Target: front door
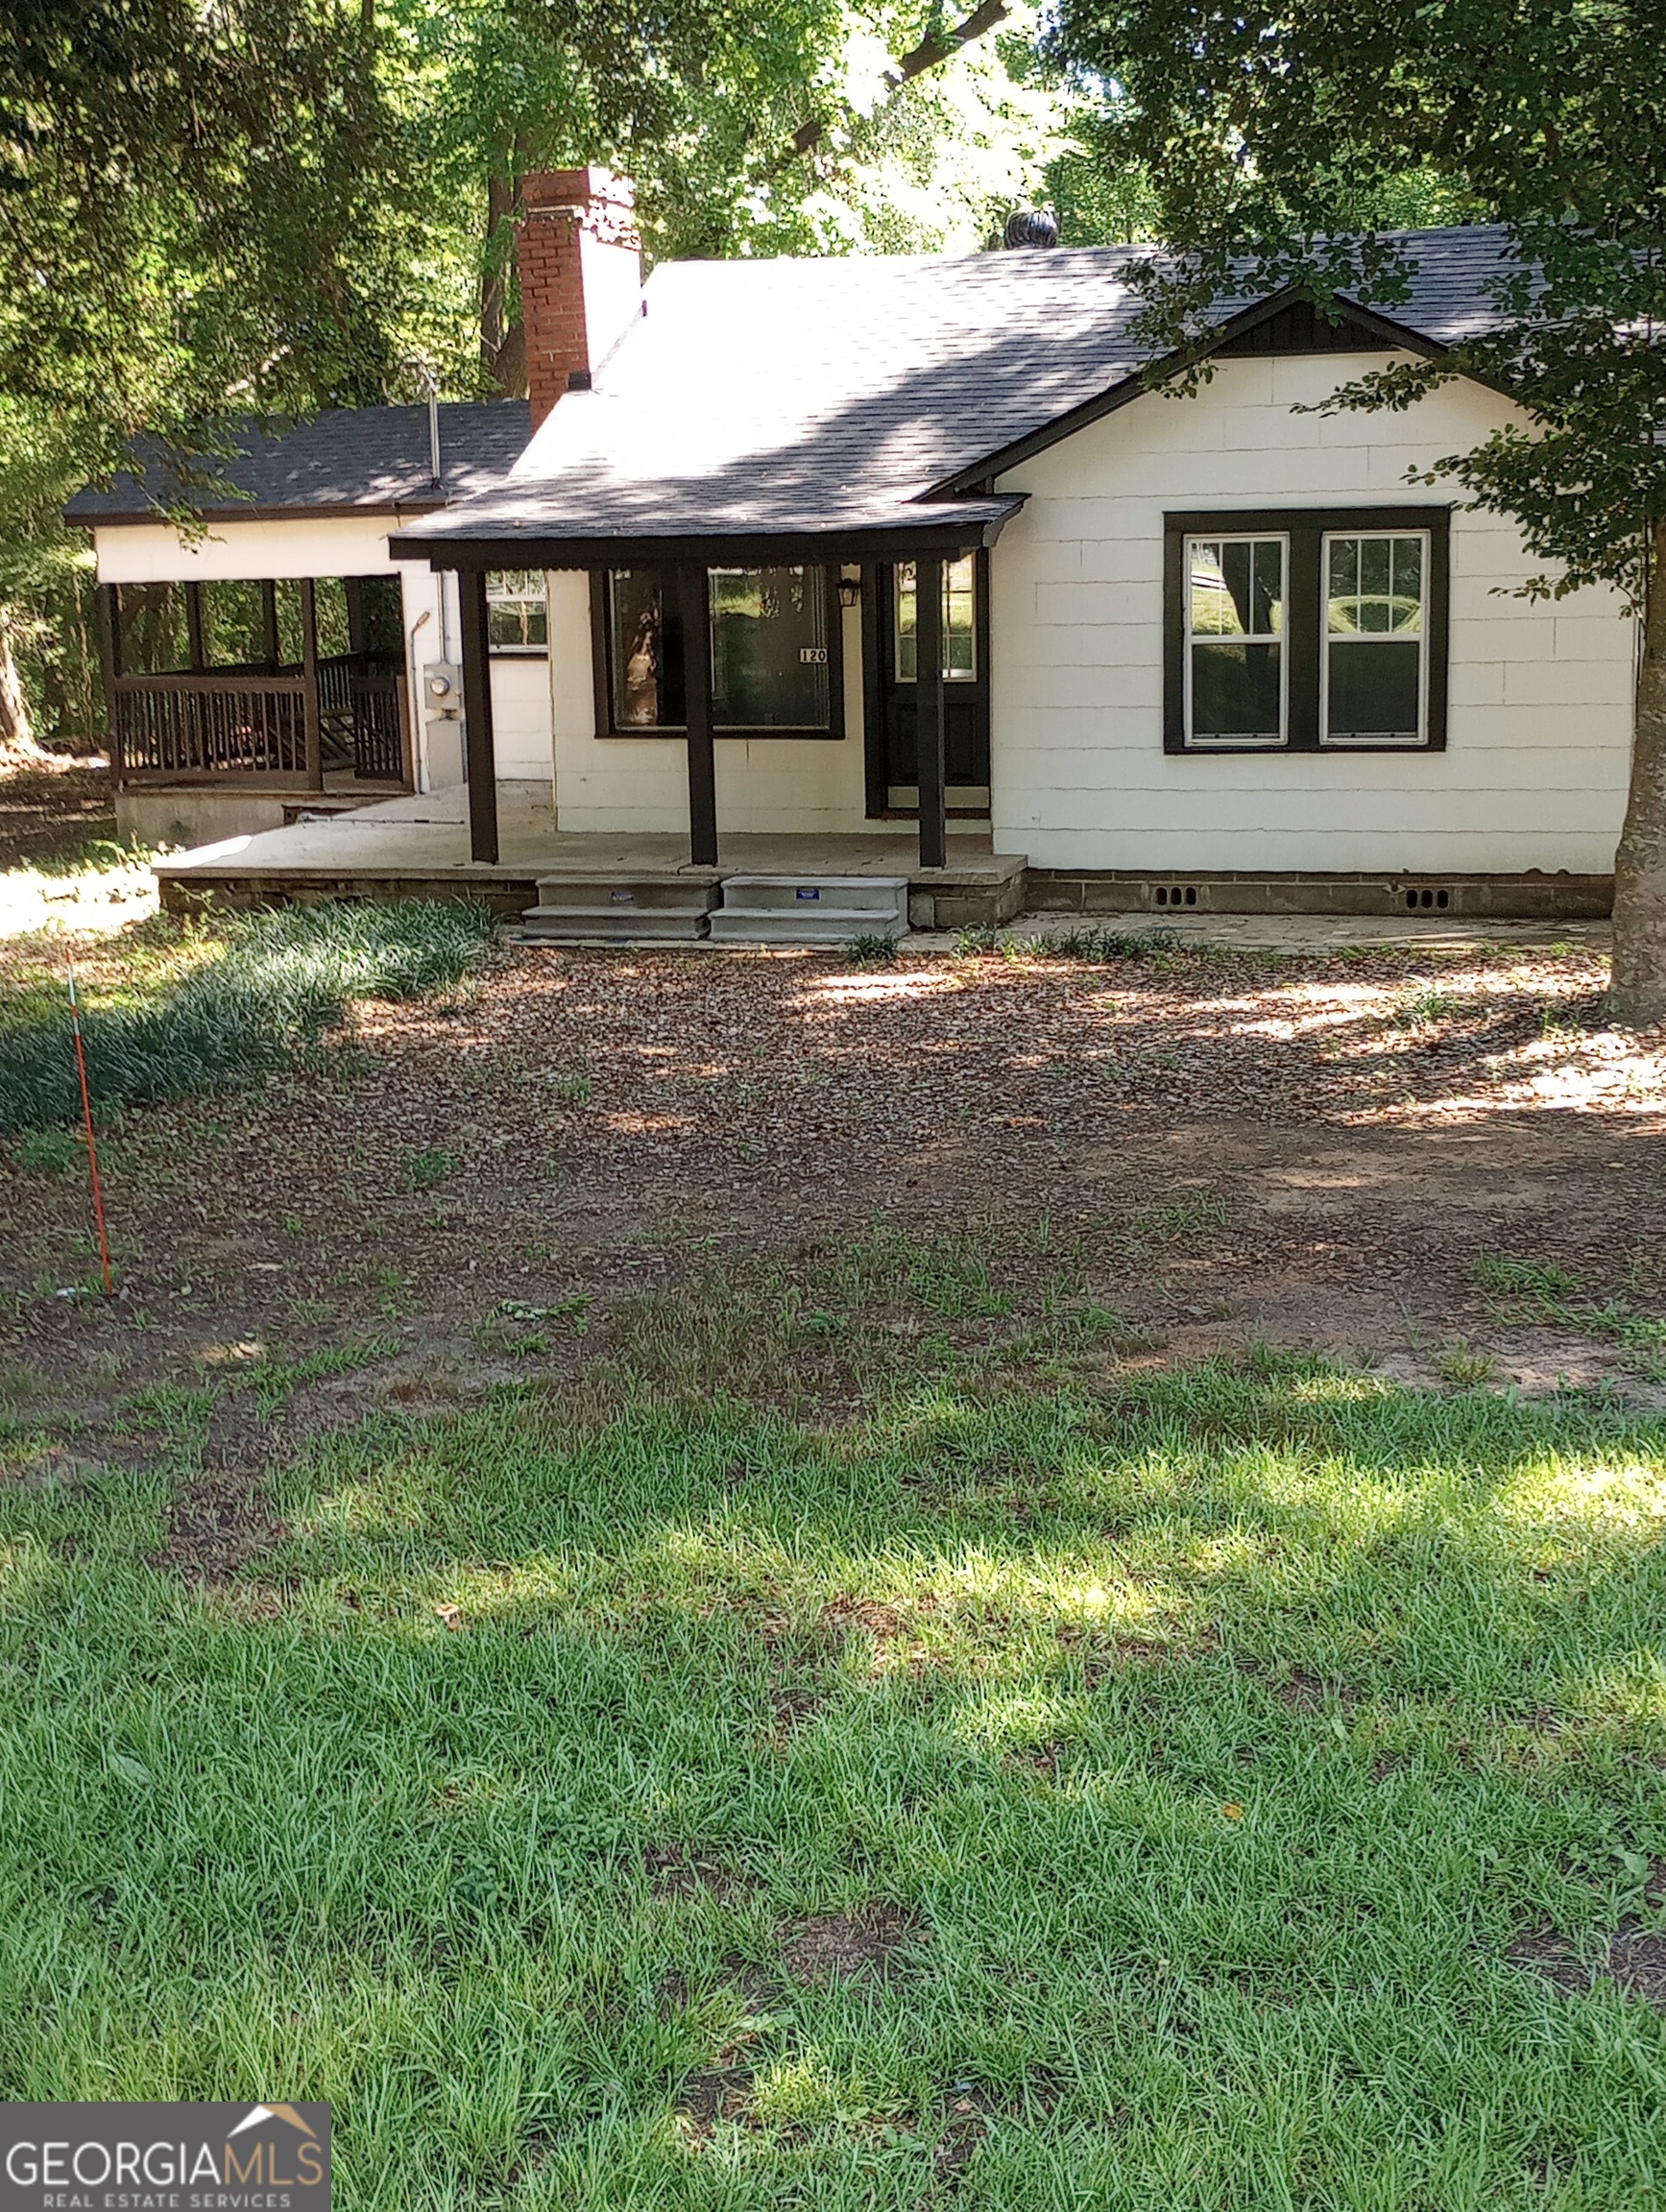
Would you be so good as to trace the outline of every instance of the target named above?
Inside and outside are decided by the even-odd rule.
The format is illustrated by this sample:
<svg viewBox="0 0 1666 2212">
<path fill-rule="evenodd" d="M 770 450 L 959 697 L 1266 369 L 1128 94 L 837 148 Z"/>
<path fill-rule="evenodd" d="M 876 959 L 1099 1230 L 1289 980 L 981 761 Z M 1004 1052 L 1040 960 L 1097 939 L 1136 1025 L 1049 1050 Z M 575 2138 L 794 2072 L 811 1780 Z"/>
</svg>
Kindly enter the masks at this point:
<svg viewBox="0 0 1666 2212">
<path fill-rule="evenodd" d="M 944 565 L 943 641 L 947 808 L 951 817 L 987 819 L 990 811 L 988 559 L 981 551 Z M 912 564 L 878 565 L 869 600 L 874 627 L 867 661 L 875 690 L 867 710 L 869 816 L 917 816 L 918 810 L 914 636 L 914 573 Z"/>
</svg>

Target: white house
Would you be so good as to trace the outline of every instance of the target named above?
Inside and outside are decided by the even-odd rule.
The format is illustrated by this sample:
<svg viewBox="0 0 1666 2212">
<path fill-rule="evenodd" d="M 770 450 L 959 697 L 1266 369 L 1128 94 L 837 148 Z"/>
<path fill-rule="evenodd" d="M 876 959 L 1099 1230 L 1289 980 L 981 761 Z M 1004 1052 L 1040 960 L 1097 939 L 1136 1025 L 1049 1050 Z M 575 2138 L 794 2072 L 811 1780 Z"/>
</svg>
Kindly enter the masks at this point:
<svg viewBox="0 0 1666 2212">
<path fill-rule="evenodd" d="M 1512 528 L 1417 479 L 1519 412 L 1494 390 L 1457 378 L 1404 413 L 1316 413 L 1341 381 L 1484 327 L 1506 241 L 1485 227 L 1407 234 L 1411 299 L 1385 311 L 1351 301 L 1338 324 L 1285 297 L 1256 302 L 1215 326 L 1207 381 L 1185 397 L 1142 373 L 1126 249 L 1027 249 L 972 255 L 665 264 L 642 284 L 627 187 L 596 170 L 527 179 L 520 252 L 533 402 L 441 409 L 438 484 L 422 409 L 369 409 L 247 443 L 195 536 L 157 519 L 157 469 L 71 505 L 93 529 L 111 618 L 111 725 L 120 733 L 123 819 L 159 833 L 168 809 L 200 832 L 257 827 L 229 810 L 376 803 L 302 844 L 294 830 L 182 865 L 202 882 L 317 873 L 331 881 L 494 880 L 508 904 L 540 879 L 610 881 L 663 866 L 704 887 L 683 933 L 701 931 L 726 882 L 793 845 L 789 874 L 894 871 L 922 919 L 1049 907 L 1590 915 L 1606 911 L 1630 757 L 1634 625 L 1616 596 L 1591 589 L 1548 607 L 1513 595 L 1534 567 Z M 215 675 L 202 610 L 186 622 L 192 666 L 163 675 L 118 657 L 147 590 L 186 580 L 243 592 L 238 669 Z M 364 589 L 342 588 L 331 637 L 298 600 L 293 655 L 251 591 L 284 578 L 398 577 L 402 604 L 373 641 Z M 450 846 L 400 850 L 395 832 L 448 793 Z M 387 713 L 363 707 L 378 681 L 404 695 L 397 761 Z"/>
</svg>

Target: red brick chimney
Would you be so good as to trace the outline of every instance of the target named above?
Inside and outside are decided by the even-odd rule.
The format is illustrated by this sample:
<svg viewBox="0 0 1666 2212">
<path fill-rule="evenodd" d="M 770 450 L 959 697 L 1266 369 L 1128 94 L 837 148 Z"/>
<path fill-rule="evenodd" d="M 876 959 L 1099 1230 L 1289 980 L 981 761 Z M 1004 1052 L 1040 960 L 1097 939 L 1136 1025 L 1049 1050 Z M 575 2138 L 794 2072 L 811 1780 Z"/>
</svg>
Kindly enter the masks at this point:
<svg viewBox="0 0 1666 2212">
<path fill-rule="evenodd" d="M 518 252 L 532 421 L 535 431 L 567 391 L 587 388 L 592 371 L 641 310 L 640 237 L 634 220 L 634 184 L 603 169 L 587 167 L 531 174 L 520 181 L 524 212 L 518 230 Z"/>
</svg>

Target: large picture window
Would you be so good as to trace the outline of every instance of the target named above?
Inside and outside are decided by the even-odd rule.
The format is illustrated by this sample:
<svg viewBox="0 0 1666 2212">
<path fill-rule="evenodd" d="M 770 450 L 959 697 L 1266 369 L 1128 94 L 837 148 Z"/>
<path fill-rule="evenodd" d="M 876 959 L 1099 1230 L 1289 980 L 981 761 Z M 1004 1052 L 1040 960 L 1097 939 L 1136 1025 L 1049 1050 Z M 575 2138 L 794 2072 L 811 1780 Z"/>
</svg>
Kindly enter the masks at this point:
<svg viewBox="0 0 1666 2212">
<path fill-rule="evenodd" d="M 1329 534 L 1324 540 L 1325 636 L 1323 650 L 1321 736 L 1325 744 L 1413 746 L 1422 743 L 1424 724 L 1425 597 L 1428 534 L 1404 532 L 1364 535 Z"/>
<path fill-rule="evenodd" d="M 712 728 L 825 731 L 830 727 L 830 662 L 826 577 L 823 569 L 800 566 L 761 569 L 714 569 L 709 574 Z"/>
<path fill-rule="evenodd" d="M 1283 639 L 1288 541 L 1284 537 L 1188 538 L 1187 542 L 1187 727 L 1190 742 L 1201 746 L 1282 745 L 1286 738 L 1286 669 Z"/>
<path fill-rule="evenodd" d="M 709 653 L 712 729 L 720 734 L 837 735 L 842 723 L 837 589 L 824 566 L 766 567 L 708 570 Z M 680 733 L 686 726 L 685 638 L 674 570 L 613 569 L 594 581 L 598 727 L 611 734 Z"/>
<path fill-rule="evenodd" d="M 1300 510 L 1170 515 L 1165 517 L 1165 749 L 1173 752 L 1442 749 L 1445 743 L 1449 509 L 1408 505 L 1385 509 Z"/>
</svg>

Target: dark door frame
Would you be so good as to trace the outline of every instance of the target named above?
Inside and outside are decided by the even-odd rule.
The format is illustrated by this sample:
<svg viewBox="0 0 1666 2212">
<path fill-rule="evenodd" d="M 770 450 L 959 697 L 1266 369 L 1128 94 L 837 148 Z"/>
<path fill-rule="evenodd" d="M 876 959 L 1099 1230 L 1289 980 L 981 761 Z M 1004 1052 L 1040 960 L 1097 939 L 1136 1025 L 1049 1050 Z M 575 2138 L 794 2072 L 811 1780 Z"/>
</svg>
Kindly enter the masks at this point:
<svg viewBox="0 0 1666 2212">
<path fill-rule="evenodd" d="M 861 660 L 863 685 L 863 729 L 866 814 L 869 819 L 913 820 L 919 808 L 894 806 L 889 802 L 887 696 L 896 686 L 893 675 L 895 584 L 895 562 L 863 564 L 861 600 Z M 946 706 L 970 691 L 975 720 L 975 742 L 982 756 L 987 789 L 990 753 L 990 555 L 985 547 L 975 552 L 977 682 L 966 687 L 945 681 L 941 688 Z M 990 806 L 949 809 L 950 819 L 983 821 L 990 819 Z"/>
</svg>

